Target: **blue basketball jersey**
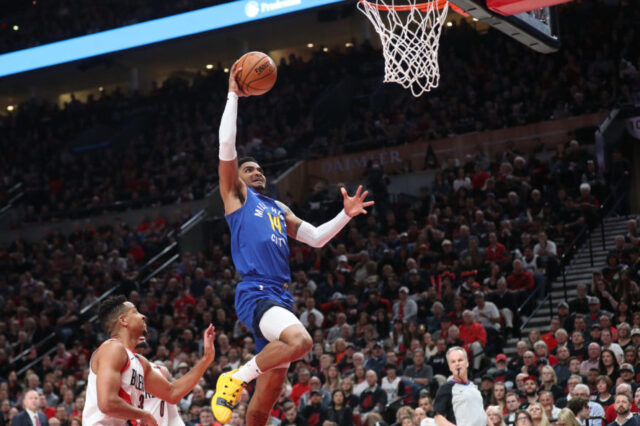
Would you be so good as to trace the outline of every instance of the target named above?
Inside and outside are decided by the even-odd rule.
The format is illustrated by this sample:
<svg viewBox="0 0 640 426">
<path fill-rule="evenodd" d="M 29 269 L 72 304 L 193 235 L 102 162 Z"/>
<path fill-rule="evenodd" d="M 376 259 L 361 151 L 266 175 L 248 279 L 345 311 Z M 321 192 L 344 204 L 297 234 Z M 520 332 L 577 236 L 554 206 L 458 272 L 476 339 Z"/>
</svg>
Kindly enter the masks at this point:
<svg viewBox="0 0 640 426">
<path fill-rule="evenodd" d="M 285 213 L 274 200 L 258 193 L 247 186 L 247 198 L 243 206 L 236 211 L 226 216 L 231 232 L 231 247 L 233 262 L 245 280 L 249 277 L 269 279 L 281 283 L 290 282 L 289 251 L 285 218 Z"/>
</svg>

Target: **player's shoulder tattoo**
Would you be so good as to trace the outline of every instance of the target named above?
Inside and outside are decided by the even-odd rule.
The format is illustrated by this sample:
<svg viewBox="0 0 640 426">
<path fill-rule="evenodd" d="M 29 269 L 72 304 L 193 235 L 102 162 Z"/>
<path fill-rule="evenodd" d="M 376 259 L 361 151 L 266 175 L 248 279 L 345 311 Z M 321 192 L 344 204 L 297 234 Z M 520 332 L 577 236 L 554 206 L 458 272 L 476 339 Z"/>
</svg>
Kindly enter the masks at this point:
<svg viewBox="0 0 640 426">
<path fill-rule="evenodd" d="M 282 202 L 278 200 L 275 201 L 278 206 L 283 209 L 285 213 L 292 213 L 291 209 L 285 204 Z"/>
</svg>

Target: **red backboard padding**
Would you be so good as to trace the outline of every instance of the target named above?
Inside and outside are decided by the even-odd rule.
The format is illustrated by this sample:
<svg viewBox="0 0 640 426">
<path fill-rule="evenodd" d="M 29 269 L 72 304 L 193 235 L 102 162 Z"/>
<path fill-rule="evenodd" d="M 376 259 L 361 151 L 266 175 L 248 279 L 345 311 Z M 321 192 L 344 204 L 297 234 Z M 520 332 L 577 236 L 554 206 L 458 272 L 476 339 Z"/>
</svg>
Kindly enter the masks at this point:
<svg viewBox="0 0 640 426">
<path fill-rule="evenodd" d="M 572 1 L 570 0 L 486 0 L 487 8 L 502 15 L 507 16 L 555 5 Z"/>
</svg>

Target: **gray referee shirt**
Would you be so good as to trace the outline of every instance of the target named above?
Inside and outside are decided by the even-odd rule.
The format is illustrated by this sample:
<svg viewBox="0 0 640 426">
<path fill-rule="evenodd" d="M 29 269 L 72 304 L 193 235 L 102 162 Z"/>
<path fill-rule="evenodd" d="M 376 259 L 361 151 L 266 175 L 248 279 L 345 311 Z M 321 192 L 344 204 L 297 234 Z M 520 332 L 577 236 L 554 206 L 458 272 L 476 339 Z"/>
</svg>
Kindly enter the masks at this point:
<svg viewBox="0 0 640 426">
<path fill-rule="evenodd" d="M 476 385 L 471 382 L 464 384 L 450 380 L 438 388 L 434 403 L 434 409 L 435 413 L 443 416 L 451 423 L 461 426 L 486 426 L 486 417 L 484 413 L 484 409 L 482 396 Z"/>
</svg>

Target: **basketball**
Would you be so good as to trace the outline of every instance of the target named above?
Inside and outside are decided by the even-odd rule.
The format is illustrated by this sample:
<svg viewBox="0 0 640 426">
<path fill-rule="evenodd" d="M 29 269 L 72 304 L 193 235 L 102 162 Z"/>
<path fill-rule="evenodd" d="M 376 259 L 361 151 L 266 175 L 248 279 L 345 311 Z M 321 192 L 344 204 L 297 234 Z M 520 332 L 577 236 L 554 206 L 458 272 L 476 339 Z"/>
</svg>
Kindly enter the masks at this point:
<svg viewBox="0 0 640 426">
<path fill-rule="evenodd" d="M 255 51 L 244 54 L 238 61 L 238 67 L 243 69 L 237 74 L 237 82 L 241 90 L 250 95 L 262 95 L 269 91 L 275 83 L 277 78 L 277 69 L 273 60 L 265 53 Z"/>
</svg>

